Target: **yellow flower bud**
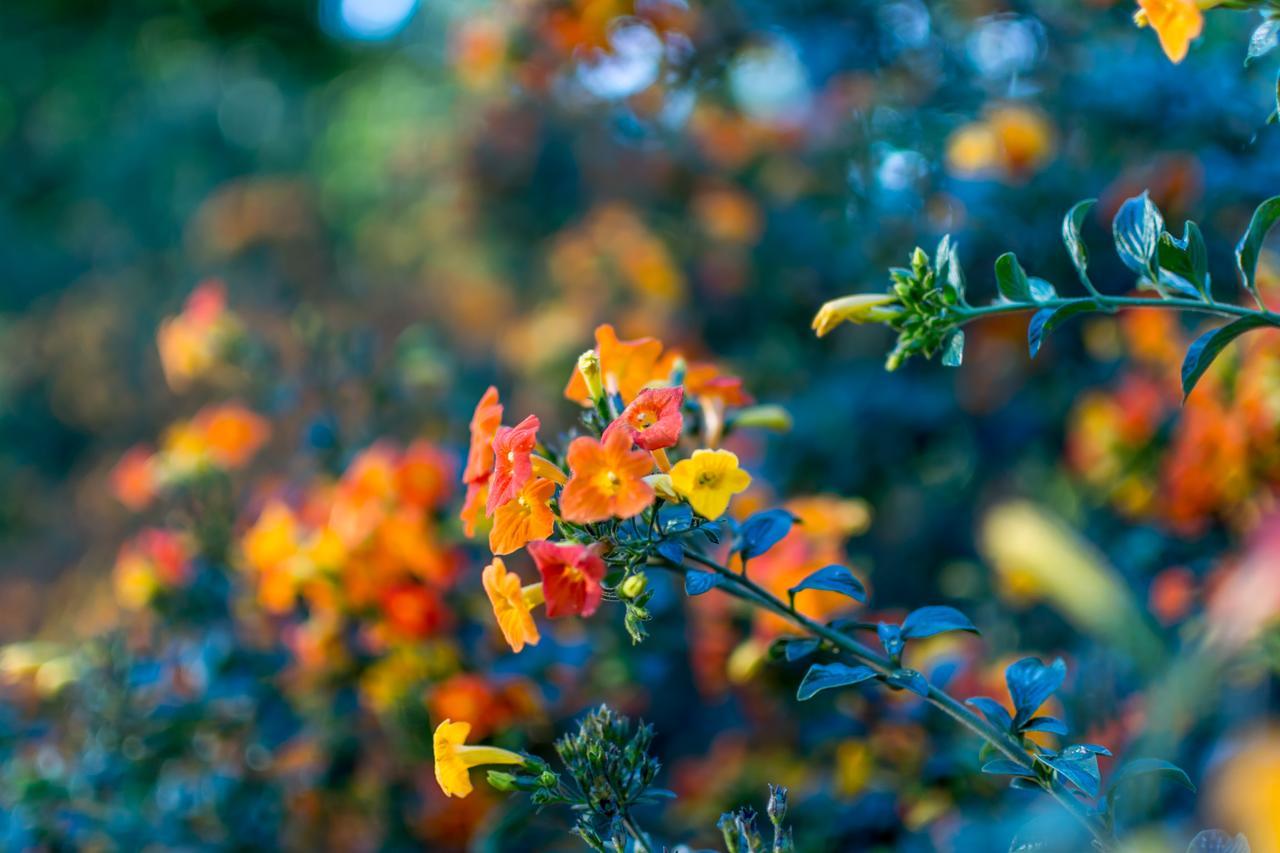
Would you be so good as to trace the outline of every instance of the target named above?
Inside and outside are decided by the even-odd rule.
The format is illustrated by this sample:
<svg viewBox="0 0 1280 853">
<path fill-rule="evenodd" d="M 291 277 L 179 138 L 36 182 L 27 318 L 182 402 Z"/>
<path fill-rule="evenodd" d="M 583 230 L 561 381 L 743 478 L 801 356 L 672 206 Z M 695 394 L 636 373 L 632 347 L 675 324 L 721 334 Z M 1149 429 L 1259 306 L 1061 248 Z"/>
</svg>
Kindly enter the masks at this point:
<svg viewBox="0 0 1280 853">
<path fill-rule="evenodd" d="M 587 350 L 578 359 L 577 368 L 583 378 L 589 397 L 593 402 L 597 402 L 603 398 L 604 390 L 599 354 L 594 350 Z"/>
<path fill-rule="evenodd" d="M 882 323 L 893 319 L 902 311 L 894 294 L 881 293 L 879 294 L 856 294 L 829 301 L 822 306 L 812 322 L 812 328 L 819 337 L 824 336 L 837 326 L 845 322 L 858 323 Z"/>
</svg>

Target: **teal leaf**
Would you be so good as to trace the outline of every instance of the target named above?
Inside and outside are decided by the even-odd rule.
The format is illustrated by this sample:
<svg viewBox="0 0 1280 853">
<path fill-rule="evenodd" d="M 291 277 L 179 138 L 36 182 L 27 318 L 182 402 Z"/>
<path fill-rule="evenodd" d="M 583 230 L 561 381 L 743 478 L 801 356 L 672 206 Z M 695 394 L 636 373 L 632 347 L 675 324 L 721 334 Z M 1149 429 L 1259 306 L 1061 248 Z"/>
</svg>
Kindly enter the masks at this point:
<svg viewBox="0 0 1280 853">
<path fill-rule="evenodd" d="M 703 594 L 717 587 L 720 582 L 719 576 L 711 572 L 689 571 L 685 575 L 685 591 L 688 596 L 695 596 Z"/>
<path fill-rule="evenodd" d="M 665 539 L 657 543 L 655 550 L 658 554 L 669 562 L 677 566 L 683 565 L 684 553 L 683 548 L 679 542 L 673 539 Z"/>
<path fill-rule="evenodd" d="M 1161 283 L 1188 296 L 1203 298 L 1209 296 L 1208 259 L 1207 249 L 1201 232 L 1197 224 L 1189 220 L 1185 223 L 1182 240 L 1167 232 L 1162 233 L 1157 254 Z"/>
<path fill-rule="evenodd" d="M 1034 301 L 1030 282 L 1027 275 L 1014 254 L 1010 252 L 1002 255 L 995 260 L 995 273 L 998 290 L 1003 297 L 1011 302 L 1026 303 Z"/>
<path fill-rule="evenodd" d="M 1006 682 L 1016 710 L 1013 721 L 1015 727 L 1020 728 L 1049 697 L 1059 688 L 1065 679 L 1066 667 L 1063 659 L 1058 659 L 1049 665 L 1044 665 L 1038 658 L 1028 657 L 1011 664 L 1006 670 Z"/>
<path fill-rule="evenodd" d="M 1258 260 L 1266 237 L 1271 228 L 1280 217 L 1280 196 L 1274 196 L 1261 203 L 1256 209 L 1245 234 L 1236 247 L 1236 262 L 1242 285 L 1255 299 L 1259 299 L 1255 277 Z M 1278 81 L 1277 102 L 1280 110 L 1280 83 Z"/>
<path fill-rule="evenodd" d="M 977 708 L 991 724 L 1004 731 L 1011 729 L 1012 725 L 1012 717 L 1004 706 L 994 699 L 982 695 L 965 700 L 965 704 Z"/>
<path fill-rule="evenodd" d="M 1113 221 L 1113 234 L 1118 254 L 1127 267 L 1137 275 L 1153 278 L 1153 261 L 1156 254 L 1159 237 L 1163 230 L 1163 218 L 1145 190 L 1142 195 L 1129 199 L 1122 204 Z"/>
<path fill-rule="evenodd" d="M 876 676 L 875 670 L 863 665 L 851 666 L 838 662 L 827 664 L 816 664 L 811 666 L 798 688 L 797 697 L 799 701 L 806 701 L 822 690 L 851 685 L 872 679 Z"/>
<path fill-rule="evenodd" d="M 929 685 L 927 679 L 919 672 L 913 669 L 901 668 L 887 675 L 885 680 L 890 686 L 908 690 L 922 697 L 927 697 L 929 693 Z"/>
<path fill-rule="evenodd" d="M 1030 357 L 1034 358 L 1038 354 L 1045 336 L 1070 318 L 1081 314 L 1101 310 L 1101 306 L 1091 300 L 1083 302 L 1075 302 L 1055 308 L 1042 308 L 1033 315 L 1028 326 L 1028 348 Z"/>
<path fill-rule="evenodd" d="M 956 244 L 949 235 L 944 235 L 938 246 L 935 256 L 935 278 L 940 281 L 949 304 L 965 304 L 965 284 L 962 267 L 959 261 Z"/>
<path fill-rule="evenodd" d="M 815 638 L 796 638 L 784 642 L 784 657 L 789 662 L 795 662 L 811 655 L 819 648 L 821 641 Z"/>
<path fill-rule="evenodd" d="M 788 590 L 792 598 L 799 592 L 805 590 L 816 590 L 836 592 L 860 602 L 866 602 L 865 587 L 849 569 L 841 565 L 833 564 L 825 567 L 811 574 L 798 584 Z"/>
<path fill-rule="evenodd" d="M 1062 229 L 1064 243 L 1074 266 L 1083 282 L 1087 281 L 1087 270 L 1088 256 L 1087 249 L 1082 240 L 1081 231 L 1084 222 L 1088 215 L 1096 204 L 1096 199 L 1090 199 L 1076 203 L 1064 217 Z"/>
<path fill-rule="evenodd" d="M 905 645 L 900 626 L 882 622 L 877 625 L 877 633 L 883 647 L 887 654 L 896 661 L 902 652 Z"/>
<path fill-rule="evenodd" d="M 1032 772 L 1027 768 L 1013 761 L 1006 759 L 998 759 L 986 762 L 981 769 L 984 774 L 1016 776 L 1030 778 L 1034 778 Z"/>
<path fill-rule="evenodd" d="M 1113 800 L 1120 786 L 1141 776 L 1154 775 L 1171 780 L 1194 792 L 1196 787 L 1186 772 L 1176 765 L 1166 760 L 1150 758 L 1144 758 L 1131 761 L 1121 766 L 1113 776 L 1107 794 L 1108 801 Z"/>
<path fill-rule="evenodd" d="M 964 614 L 954 608 L 946 606 L 927 606 L 912 611 L 904 620 L 901 626 L 901 632 L 904 639 L 917 639 L 952 631 L 965 631 L 977 634 L 978 630 Z"/>
<path fill-rule="evenodd" d="M 962 330 L 957 329 L 951 332 L 944 345 L 941 360 L 942 366 L 957 367 L 961 365 L 963 359 L 964 341 L 964 334 Z"/>
<path fill-rule="evenodd" d="M 795 516 L 783 509 L 773 509 L 754 514 L 741 525 L 739 535 L 741 553 L 744 559 L 749 559 L 765 553 L 786 536 L 790 531 L 795 521 Z"/>
<path fill-rule="evenodd" d="M 1060 736 L 1065 736 L 1069 733 L 1066 726 L 1062 721 L 1050 716 L 1034 717 L 1023 726 L 1023 731 L 1035 731 L 1053 734 Z"/>
<path fill-rule="evenodd" d="M 1245 62 L 1246 67 L 1252 60 L 1262 57 L 1277 47 L 1280 42 L 1280 19 L 1271 18 L 1265 21 L 1255 29 L 1251 37 Z"/>
<path fill-rule="evenodd" d="M 1042 759 L 1070 783 L 1090 797 L 1097 797 L 1100 787 L 1100 774 L 1097 764 L 1096 756 L 1087 753 L 1083 758 L 1069 758 L 1061 756 L 1047 757 Z"/>
<path fill-rule="evenodd" d="M 1255 315 L 1240 318 L 1226 325 L 1205 333 L 1196 339 L 1188 349 L 1181 368 L 1181 377 L 1184 399 L 1190 394 L 1198 381 L 1225 347 L 1238 336 L 1255 328 L 1271 325 L 1265 317 Z"/>
<path fill-rule="evenodd" d="M 1058 295 L 1053 284 L 1044 279 L 1032 276 L 1028 278 L 1028 284 L 1031 292 L 1032 300 L 1038 303 L 1042 303 L 1057 298 Z"/>
</svg>

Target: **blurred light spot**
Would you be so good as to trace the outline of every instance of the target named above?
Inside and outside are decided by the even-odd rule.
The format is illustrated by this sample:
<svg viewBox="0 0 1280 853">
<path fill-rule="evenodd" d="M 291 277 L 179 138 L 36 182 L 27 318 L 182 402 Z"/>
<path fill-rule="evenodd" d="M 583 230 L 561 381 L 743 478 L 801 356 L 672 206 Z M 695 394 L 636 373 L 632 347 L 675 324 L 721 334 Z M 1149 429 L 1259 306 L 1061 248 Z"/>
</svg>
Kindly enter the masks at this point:
<svg viewBox="0 0 1280 853">
<path fill-rule="evenodd" d="M 327 17 L 336 25 L 337 34 L 360 40 L 380 40 L 389 38 L 400 32 L 407 24 L 418 7 L 418 0 L 326 0 L 329 8 Z"/>
<path fill-rule="evenodd" d="M 919 0 L 902 0 L 886 5 L 879 10 L 878 17 L 884 31 L 883 40 L 891 50 L 910 49 L 921 47 L 928 41 L 931 28 L 928 10 Z"/>
<path fill-rule="evenodd" d="M 987 18 L 979 22 L 967 41 L 967 51 L 976 68 L 985 76 L 995 78 L 1011 76 L 1031 69 L 1041 56 L 1043 48 L 1043 29 L 1039 22 L 1032 19 L 1004 15 Z"/>
<path fill-rule="evenodd" d="M 793 47 L 785 41 L 776 40 L 767 44 L 754 46 L 745 50 L 736 58 L 730 71 L 730 88 L 735 100 L 745 113 L 755 118 L 768 121 L 797 121 L 802 118 L 809 104 L 810 92 L 805 70 Z"/>
<path fill-rule="evenodd" d="M 596 50 L 590 53 L 579 65 L 577 71 L 578 82 L 590 93 L 600 98 L 611 99 L 627 97 L 643 90 L 656 81 L 664 49 L 662 40 L 648 25 L 638 20 L 625 18 L 615 22 L 608 35 L 611 51 Z"/>
<path fill-rule="evenodd" d="M 230 142 L 248 148 L 257 148 L 267 142 L 280 130 L 284 112 L 283 98 L 275 85 L 269 81 L 261 78 L 251 78 L 232 82 L 224 91 L 219 103 L 217 112 L 219 128 Z"/>
<path fill-rule="evenodd" d="M 884 155 L 877 172 L 877 180 L 885 190 L 900 191 L 909 189 L 928 174 L 928 162 L 924 156 L 917 152 L 909 150 L 894 150 Z"/>
</svg>

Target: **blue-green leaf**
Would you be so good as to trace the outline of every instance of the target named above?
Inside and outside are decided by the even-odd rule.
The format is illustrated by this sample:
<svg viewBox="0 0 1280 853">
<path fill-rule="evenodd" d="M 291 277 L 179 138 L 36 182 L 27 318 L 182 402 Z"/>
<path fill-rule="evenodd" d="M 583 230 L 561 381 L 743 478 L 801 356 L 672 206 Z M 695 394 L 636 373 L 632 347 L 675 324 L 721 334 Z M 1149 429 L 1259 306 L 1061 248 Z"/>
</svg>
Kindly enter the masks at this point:
<svg viewBox="0 0 1280 853">
<path fill-rule="evenodd" d="M 891 686 L 908 690 L 922 697 L 927 697 L 929 693 L 929 685 L 927 679 L 919 672 L 912 669 L 900 668 L 886 676 L 886 682 Z"/>
<path fill-rule="evenodd" d="M 1226 325 L 1203 334 L 1192 343 L 1187 352 L 1181 368 L 1181 377 L 1184 399 L 1189 395 L 1200 378 L 1226 346 L 1238 336 L 1253 329 L 1271 324 L 1263 317 L 1258 315 L 1251 315 L 1236 320 Z"/>
<path fill-rule="evenodd" d="M 1068 781 L 1090 797 L 1095 797 L 1099 794 L 1100 782 L 1100 774 L 1097 764 L 1096 755 L 1086 753 L 1083 757 L 1070 758 L 1061 756 L 1046 757 L 1042 759 L 1045 763 L 1052 767 Z"/>
<path fill-rule="evenodd" d="M 688 596 L 695 596 L 703 594 L 713 589 L 719 585 L 720 580 L 719 576 L 711 572 L 689 571 L 685 575 L 685 591 Z"/>
<path fill-rule="evenodd" d="M 1257 264 L 1263 244 L 1270 229 L 1280 217 L 1280 196 L 1274 196 L 1264 201 L 1256 208 L 1246 232 L 1236 247 L 1236 262 L 1242 285 L 1256 300 L 1258 296 L 1255 277 Z M 1280 82 L 1278 82 L 1277 97 L 1277 105 L 1280 110 Z"/>
<path fill-rule="evenodd" d="M 965 631 L 977 634 L 978 630 L 964 614 L 954 608 L 947 606 L 927 606 L 912 611 L 904 620 L 901 626 L 902 636 L 906 639 L 917 639 L 951 631 Z"/>
<path fill-rule="evenodd" d="M 772 509 L 754 514 L 741 525 L 739 535 L 741 553 L 744 559 L 749 559 L 765 553 L 786 536 L 790 531 L 795 521 L 795 517 L 791 513 L 781 509 Z"/>
<path fill-rule="evenodd" d="M 1087 249 L 1081 238 L 1081 231 L 1085 219 L 1096 203 L 1096 199 L 1089 199 L 1075 204 L 1064 217 L 1062 229 L 1064 243 L 1082 282 L 1087 282 L 1087 270 L 1088 256 Z"/>
<path fill-rule="evenodd" d="M 877 626 L 877 633 L 883 647 L 888 655 L 896 660 L 901 654 L 905 644 L 900 627 L 893 624 L 881 622 Z"/>
<path fill-rule="evenodd" d="M 797 691 L 797 699 L 801 701 L 808 700 L 817 693 L 823 690 L 856 684 L 874 678 L 877 674 L 870 668 L 862 665 L 852 666 L 836 662 L 828 664 L 815 664 L 808 670 Z"/>
<path fill-rule="evenodd" d="M 957 329 L 951 332 L 944 345 L 941 357 L 942 366 L 957 367 L 962 364 L 965 338 L 963 330 Z"/>
<path fill-rule="evenodd" d="M 996 759 L 985 763 L 981 769 L 983 773 L 994 775 L 1006 775 L 1030 778 L 1035 778 L 1029 769 L 1008 759 Z"/>
<path fill-rule="evenodd" d="M 1060 736 L 1067 736 L 1068 730 L 1064 723 L 1056 718 L 1049 716 L 1034 717 L 1023 726 L 1023 731 L 1034 731 L 1050 733 Z"/>
<path fill-rule="evenodd" d="M 1280 42 L 1280 19 L 1271 18 L 1265 21 L 1255 29 L 1251 37 L 1245 62 L 1246 67 L 1250 61 L 1265 55 L 1274 49 Z"/>
<path fill-rule="evenodd" d="M 1232 837 L 1220 830 L 1211 829 L 1202 831 L 1193 838 L 1187 849 L 1187 853 L 1251 853 L 1251 847 L 1246 837 L 1242 832 Z"/>
<path fill-rule="evenodd" d="M 1085 313 L 1101 310 L 1101 306 L 1092 301 L 1072 303 L 1055 308 L 1042 308 L 1033 315 L 1028 326 L 1028 350 L 1031 358 L 1035 358 L 1041 347 L 1044 336 L 1072 317 Z"/>
<path fill-rule="evenodd" d="M 800 660 L 811 655 L 819 648 L 821 641 L 815 638 L 797 638 L 788 640 L 784 644 L 784 656 L 787 661 L 792 662 Z"/>
<path fill-rule="evenodd" d="M 1003 705 L 990 697 L 978 696 L 967 699 L 964 703 L 978 709 L 991 724 L 1002 730 L 1009 730 L 1012 726 L 1012 717 Z"/>
<path fill-rule="evenodd" d="M 1162 233 L 1157 254 L 1161 283 L 1192 298 L 1203 298 L 1209 296 L 1208 261 L 1207 249 L 1199 228 L 1193 221 L 1185 222 L 1183 239 L 1178 239 L 1168 232 Z"/>
<path fill-rule="evenodd" d="M 825 567 L 811 574 L 800 583 L 790 588 L 789 593 L 793 597 L 799 592 L 805 590 L 817 590 L 837 592 L 860 602 L 866 602 L 865 587 L 849 569 L 841 565 L 833 564 Z"/>
<path fill-rule="evenodd" d="M 944 235 L 938 246 L 934 259 L 936 279 L 940 282 L 949 304 L 963 304 L 965 300 L 965 285 L 962 268 L 957 255 L 957 247 L 950 235 Z"/>
<path fill-rule="evenodd" d="M 1175 782 L 1194 792 L 1196 787 L 1186 772 L 1176 765 L 1166 760 L 1150 758 L 1144 758 L 1131 761 L 1121 766 L 1112 778 L 1107 795 L 1109 801 L 1114 798 L 1119 786 L 1140 776 L 1153 774 Z"/>
<path fill-rule="evenodd" d="M 1002 255 L 995 260 L 995 273 L 998 290 L 1003 297 L 1012 302 L 1025 303 L 1033 301 L 1031 285 L 1028 277 L 1014 254 L 1010 252 Z"/>
<path fill-rule="evenodd" d="M 1122 204 L 1113 221 L 1113 234 L 1118 254 L 1127 267 L 1137 275 L 1153 278 L 1153 261 L 1156 254 L 1159 237 L 1163 229 L 1163 218 L 1145 190 L 1141 195 L 1127 200 Z"/>
<path fill-rule="evenodd" d="M 1065 679 L 1066 667 L 1063 660 L 1058 659 L 1049 665 L 1044 665 L 1038 658 L 1028 657 L 1011 664 L 1006 670 L 1006 680 L 1016 711 L 1013 722 L 1019 729 L 1049 697 L 1059 688 Z"/>
</svg>

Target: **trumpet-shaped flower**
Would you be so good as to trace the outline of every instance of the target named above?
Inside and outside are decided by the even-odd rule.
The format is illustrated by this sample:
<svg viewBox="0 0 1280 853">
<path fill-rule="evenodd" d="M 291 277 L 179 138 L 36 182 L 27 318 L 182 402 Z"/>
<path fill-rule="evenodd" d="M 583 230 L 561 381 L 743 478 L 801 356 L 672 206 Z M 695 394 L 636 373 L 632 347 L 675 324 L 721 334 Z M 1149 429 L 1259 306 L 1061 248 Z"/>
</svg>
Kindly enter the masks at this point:
<svg viewBox="0 0 1280 853">
<path fill-rule="evenodd" d="M 486 515 L 492 516 L 497 507 L 515 497 L 532 475 L 531 455 L 536 445 L 536 435 L 541 423 L 536 415 L 530 415 L 514 428 L 499 427 L 493 440 L 494 465 L 486 507 Z"/>
<path fill-rule="evenodd" d="M 520 765 L 525 763 L 525 758 L 517 753 L 496 747 L 466 745 L 465 741 L 471 730 L 471 725 L 465 722 L 446 719 L 437 726 L 433 736 L 436 779 L 442 791 L 448 796 L 465 797 L 474 790 L 468 773 L 471 768 L 484 765 Z"/>
<path fill-rule="evenodd" d="M 485 392 L 477 404 L 470 422 L 470 443 L 466 465 L 463 474 L 464 483 L 471 484 L 487 480 L 494 467 L 493 441 L 500 427 L 503 410 L 496 387 L 490 386 Z"/>
<path fill-rule="evenodd" d="M 891 308 L 897 301 L 896 295 L 885 293 L 876 294 L 856 294 L 829 301 L 823 304 L 813 320 L 811 325 L 817 336 L 822 337 L 842 323 L 848 322 L 853 323 L 884 322 L 897 316 L 900 309 Z"/>
<path fill-rule="evenodd" d="M 1179 63 L 1185 58 L 1191 42 L 1201 34 L 1203 27 L 1202 7 L 1208 4 L 1194 0 L 1137 0 L 1141 10 L 1134 17 L 1139 26 L 1150 25 L 1156 32 L 1163 50 L 1172 62 Z"/>
<path fill-rule="evenodd" d="M 527 645 L 536 645 L 540 640 L 540 635 L 532 614 L 532 609 L 543 602 L 543 587 L 541 583 L 523 586 L 518 575 L 507 571 L 503 560 L 496 558 L 482 571 L 482 583 L 490 602 L 501 633 L 513 652 L 519 653 Z"/>
<path fill-rule="evenodd" d="M 696 450 L 691 457 L 675 464 L 670 472 L 672 488 L 689 502 L 694 511 L 702 517 L 713 520 L 723 515 L 727 509 L 732 496 L 745 490 L 751 482 L 750 476 L 740 468 L 737 456 L 728 450 Z"/>
<path fill-rule="evenodd" d="M 554 493 L 556 485 L 553 481 L 534 477 L 530 479 L 515 497 L 497 508 L 494 515 L 494 522 L 489 538 L 491 551 L 498 555 L 510 554 L 534 540 L 546 539 L 553 532 L 555 516 L 549 505 Z"/>
<path fill-rule="evenodd" d="M 662 345 L 660 341 L 649 337 L 626 341 L 619 339 L 612 325 L 603 324 L 595 330 L 600 370 L 607 388 L 616 389 L 624 401 L 631 401 L 647 383 L 664 378 L 661 369 Z M 575 370 L 564 393 L 566 397 L 587 406 L 593 405 L 591 395 L 581 371 Z"/>
<path fill-rule="evenodd" d="M 653 489 L 642 479 L 652 471 L 653 461 L 645 452 L 632 449 L 632 437 L 624 430 L 615 430 L 604 437 L 603 442 L 588 436 L 577 437 L 569 446 L 567 458 L 572 474 L 561 495 L 560 504 L 564 519 L 579 523 L 588 523 L 614 518 L 628 518 L 639 513 L 654 500 Z"/>
<path fill-rule="evenodd" d="M 683 387 L 643 389 L 606 431 L 605 440 L 615 430 L 628 433 L 636 445 L 648 451 L 652 451 L 674 446 L 679 440 L 683 426 L 683 418 L 681 411 L 684 395 Z"/>
<path fill-rule="evenodd" d="M 539 541 L 528 544 L 528 552 L 533 559 L 543 580 L 543 590 L 548 616 L 554 618 L 564 615 L 590 616 L 596 611 L 603 597 L 602 581 L 605 574 L 605 565 L 596 550 L 587 546 L 570 543 L 563 544 Z"/>
</svg>

